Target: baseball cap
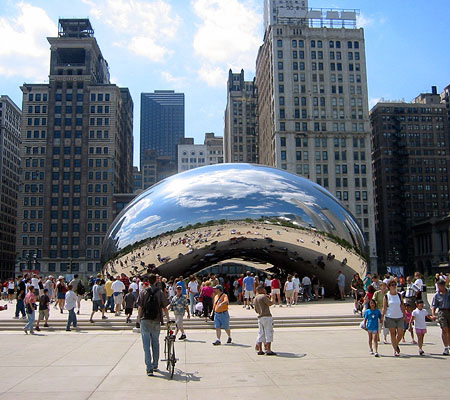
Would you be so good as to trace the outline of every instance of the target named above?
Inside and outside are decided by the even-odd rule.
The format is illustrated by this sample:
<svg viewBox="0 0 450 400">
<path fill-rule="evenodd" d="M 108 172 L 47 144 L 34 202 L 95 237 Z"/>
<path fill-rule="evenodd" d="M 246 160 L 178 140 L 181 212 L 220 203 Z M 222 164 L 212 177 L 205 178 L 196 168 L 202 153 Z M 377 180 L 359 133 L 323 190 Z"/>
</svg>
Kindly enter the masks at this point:
<svg viewBox="0 0 450 400">
<path fill-rule="evenodd" d="M 223 291 L 223 289 L 222 285 L 217 285 L 213 287 L 215 288 L 213 289 L 217 289 Z"/>
</svg>

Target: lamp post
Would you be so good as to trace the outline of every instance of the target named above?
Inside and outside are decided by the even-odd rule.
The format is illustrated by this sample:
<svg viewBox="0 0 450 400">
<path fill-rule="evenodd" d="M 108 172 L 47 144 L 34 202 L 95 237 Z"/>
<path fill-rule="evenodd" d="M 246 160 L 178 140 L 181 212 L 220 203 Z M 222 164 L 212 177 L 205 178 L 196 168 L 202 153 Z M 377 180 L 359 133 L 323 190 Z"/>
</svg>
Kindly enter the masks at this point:
<svg viewBox="0 0 450 400">
<path fill-rule="evenodd" d="M 71 257 L 69 257 L 69 273 L 72 274 L 72 270 L 73 266 L 72 261 L 73 261 Z"/>
</svg>

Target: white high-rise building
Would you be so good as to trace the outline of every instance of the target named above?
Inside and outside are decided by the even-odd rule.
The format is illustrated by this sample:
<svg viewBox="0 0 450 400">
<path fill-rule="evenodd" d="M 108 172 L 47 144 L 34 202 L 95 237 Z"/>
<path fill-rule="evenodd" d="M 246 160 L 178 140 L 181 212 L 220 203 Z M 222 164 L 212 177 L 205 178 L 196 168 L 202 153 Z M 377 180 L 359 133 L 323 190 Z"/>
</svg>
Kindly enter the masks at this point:
<svg viewBox="0 0 450 400">
<path fill-rule="evenodd" d="M 373 271 L 376 267 L 376 251 L 373 186 L 364 33 L 363 28 L 357 28 L 356 21 L 357 11 L 325 10 L 310 10 L 306 1 L 265 0 L 265 26 L 264 43 L 259 50 L 256 66 L 256 85 L 258 89 L 259 162 L 302 175 L 320 184 L 336 196 L 358 219 L 370 246 L 370 263 Z"/>
</svg>

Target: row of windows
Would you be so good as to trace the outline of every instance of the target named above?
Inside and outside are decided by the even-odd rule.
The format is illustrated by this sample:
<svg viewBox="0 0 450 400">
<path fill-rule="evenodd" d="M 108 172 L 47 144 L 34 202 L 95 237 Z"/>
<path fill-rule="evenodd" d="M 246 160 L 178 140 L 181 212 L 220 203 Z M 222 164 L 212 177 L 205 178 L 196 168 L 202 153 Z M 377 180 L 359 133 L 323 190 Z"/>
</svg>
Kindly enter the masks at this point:
<svg viewBox="0 0 450 400">
<path fill-rule="evenodd" d="M 107 102 L 110 101 L 110 94 L 108 93 L 102 94 L 104 93 L 91 93 L 91 101 L 96 101 L 100 102 L 105 101 Z"/>
<path fill-rule="evenodd" d="M 103 192 L 104 193 L 108 193 L 108 185 L 106 184 L 88 184 L 88 191 L 89 193 L 93 193 L 95 190 L 95 193 L 99 193 Z"/>
<path fill-rule="evenodd" d="M 43 126 L 47 125 L 47 118 L 41 118 L 35 117 L 37 118 L 27 118 L 27 125 L 30 126 Z"/>
<path fill-rule="evenodd" d="M 294 48 L 305 48 L 305 41 L 301 39 L 299 40 L 293 39 L 291 42 L 291 46 Z M 310 40 L 310 48 L 323 48 L 323 40 Z M 341 48 L 341 44 L 346 43 L 339 40 L 334 41 L 328 41 L 329 48 Z M 347 49 L 359 49 L 359 41 L 347 41 Z M 277 43 L 277 47 L 283 47 L 283 40 L 278 38 Z"/>
<path fill-rule="evenodd" d="M 26 246 L 28 245 L 32 246 L 36 245 L 38 246 L 42 245 L 42 236 L 35 237 L 33 236 L 28 237 L 26 236 L 22 236 L 22 245 Z"/>
<path fill-rule="evenodd" d="M 312 60 L 318 59 L 323 61 L 324 55 L 323 51 L 311 51 L 310 55 Z M 293 50 L 292 53 L 292 59 L 305 59 L 305 52 L 301 51 Z M 354 52 L 350 52 L 346 55 L 349 61 L 354 61 L 352 60 L 359 61 L 360 59 L 360 53 L 358 52 L 352 53 Z M 342 56 L 341 52 L 337 52 L 331 51 L 329 54 L 329 60 L 342 60 Z M 284 54 L 282 50 L 278 50 L 277 54 L 277 58 L 282 59 Z M 278 68 L 283 69 L 282 62 L 278 62 Z"/>
<path fill-rule="evenodd" d="M 39 139 L 45 139 L 46 137 L 46 131 L 44 130 L 40 131 L 38 130 L 34 130 L 33 132 L 30 130 L 28 130 L 26 134 L 27 139 L 32 139 L 30 138 Z"/>
<path fill-rule="evenodd" d="M 33 94 L 34 93 L 29 93 L 28 97 L 28 101 L 37 101 L 35 102 L 44 101 L 48 101 L 48 94 L 46 93 L 42 93 L 44 94 L 39 93 Z"/>
<path fill-rule="evenodd" d="M 58 102 L 61 102 L 63 98 L 63 96 L 62 92 L 57 92 L 55 96 L 55 100 Z M 77 102 L 82 102 L 83 100 L 83 94 L 82 92 L 78 92 L 76 95 L 76 98 Z M 65 100 L 68 101 L 72 101 L 73 99 L 73 94 L 71 93 L 66 93 Z"/>
<path fill-rule="evenodd" d="M 62 165 L 67 168 L 67 167 L 71 167 L 73 160 L 73 167 L 77 168 L 81 167 L 81 159 L 73 159 L 75 160 L 67 159 L 61 160 L 58 158 L 52 160 L 52 166 L 56 168 L 60 167 Z"/>
<path fill-rule="evenodd" d="M 64 262 L 59 264 L 59 269 L 57 263 L 49 263 L 48 266 L 48 271 L 51 272 L 65 272 L 69 271 L 70 267 L 72 272 L 78 272 L 80 271 L 80 267 L 79 263 L 71 263 L 71 265 L 68 263 Z M 99 263 L 87 263 L 87 272 L 100 272 L 101 270 L 101 264 Z M 25 269 L 26 264 L 21 264 L 21 269 Z M 79 258 L 77 257 L 71 256 L 74 258 Z"/>
<path fill-rule="evenodd" d="M 308 122 L 295 122 L 295 132 L 308 132 Z M 327 128 L 326 123 L 315 122 L 313 125 L 313 132 L 326 132 Z M 332 128 L 332 132 L 346 132 L 346 123 L 337 124 L 339 123 L 333 123 Z M 364 123 L 357 124 L 352 122 L 351 129 L 352 132 L 364 132 Z M 280 132 L 286 132 L 286 123 L 282 121 L 279 124 L 280 128 Z"/>
<path fill-rule="evenodd" d="M 44 105 L 42 107 L 39 105 L 34 106 L 30 105 L 28 107 L 28 113 L 33 113 L 37 114 L 41 113 L 41 109 L 43 114 L 47 113 L 47 107 L 48 106 Z"/>
</svg>

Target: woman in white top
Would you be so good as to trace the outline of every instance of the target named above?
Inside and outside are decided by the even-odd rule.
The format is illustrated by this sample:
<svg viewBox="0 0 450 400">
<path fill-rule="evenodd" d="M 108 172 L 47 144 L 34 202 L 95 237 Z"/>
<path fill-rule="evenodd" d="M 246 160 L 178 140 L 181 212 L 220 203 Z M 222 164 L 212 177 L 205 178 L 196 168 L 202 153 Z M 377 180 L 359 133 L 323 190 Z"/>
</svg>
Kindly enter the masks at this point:
<svg viewBox="0 0 450 400">
<path fill-rule="evenodd" d="M 286 300 L 287 305 L 289 308 L 292 304 L 293 300 L 294 288 L 294 284 L 292 275 L 288 275 L 287 280 L 285 283 L 284 289 Z"/>
<path fill-rule="evenodd" d="M 383 301 L 383 306 L 382 315 L 385 320 L 385 327 L 389 329 L 391 337 L 391 343 L 394 350 L 394 356 L 399 357 L 400 355 L 400 351 L 399 344 L 403 336 L 404 330 L 405 309 L 401 295 L 397 291 L 397 284 L 394 280 L 389 283 L 389 291 L 385 295 Z"/>
</svg>

